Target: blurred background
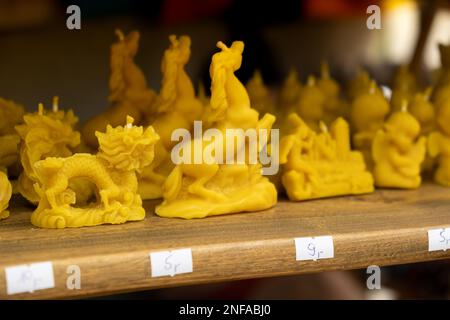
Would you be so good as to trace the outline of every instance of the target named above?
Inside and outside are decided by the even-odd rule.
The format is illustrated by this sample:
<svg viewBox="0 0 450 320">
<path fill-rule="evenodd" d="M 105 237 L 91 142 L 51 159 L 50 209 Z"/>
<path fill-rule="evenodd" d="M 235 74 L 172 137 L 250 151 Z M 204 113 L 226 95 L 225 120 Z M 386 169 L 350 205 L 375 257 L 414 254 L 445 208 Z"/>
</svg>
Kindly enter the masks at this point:
<svg viewBox="0 0 450 320">
<path fill-rule="evenodd" d="M 450 1 L 374 0 L 369 1 L 335 0 L 303 0 L 249 1 L 225 0 L 98 0 L 94 1 L 38 0 L 0 0 L 0 96 L 21 103 L 29 110 L 34 110 L 40 101 L 49 105 L 53 95 L 60 95 L 62 108 L 73 108 L 82 122 L 107 108 L 110 45 L 117 39 L 113 31 L 118 27 L 124 31 L 139 30 L 141 34 L 140 48 L 136 61 L 145 73 L 150 87 L 158 91 L 161 82 L 160 61 L 170 34 L 186 34 L 192 37 L 192 54 L 187 70 L 195 84 L 202 82 L 209 88 L 208 66 L 217 41 L 221 40 L 229 44 L 232 40 L 243 40 L 246 46 L 242 68 L 238 72 L 238 77 L 245 83 L 256 69 L 260 69 L 266 83 L 273 87 L 279 86 L 291 68 L 297 69 L 303 82 L 310 73 L 318 73 L 322 59 L 330 63 L 332 76 L 343 82 L 354 75 L 359 67 L 365 67 L 381 83 L 389 83 L 394 71 L 400 64 L 411 63 L 422 82 L 429 82 L 440 63 L 437 43 L 450 43 Z M 407 266 L 383 268 L 383 290 L 367 291 L 365 271 L 326 273 L 308 276 L 235 282 L 224 284 L 161 290 L 124 296 L 134 298 L 355 298 L 448 298 L 450 280 L 447 261 Z M 67 6 L 77 4 L 81 9 L 81 30 L 68 30 L 66 26 Z M 381 8 L 382 29 L 368 30 L 366 23 L 368 6 L 376 4 Z"/>
</svg>

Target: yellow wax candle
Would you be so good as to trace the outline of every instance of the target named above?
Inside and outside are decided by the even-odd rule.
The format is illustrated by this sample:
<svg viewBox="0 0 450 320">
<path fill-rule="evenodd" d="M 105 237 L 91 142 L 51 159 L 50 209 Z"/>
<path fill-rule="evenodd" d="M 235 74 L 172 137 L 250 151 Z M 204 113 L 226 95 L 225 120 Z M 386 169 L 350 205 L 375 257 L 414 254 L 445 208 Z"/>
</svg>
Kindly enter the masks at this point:
<svg viewBox="0 0 450 320">
<path fill-rule="evenodd" d="M 375 164 L 374 171 L 375 185 L 378 187 L 401 188 L 406 189 L 418 188 L 421 183 L 421 165 L 424 160 L 426 151 L 426 138 L 420 135 L 420 124 L 406 109 L 405 103 L 402 111 L 394 112 L 388 119 L 384 125 L 383 129 L 378 131 L 373 142 L 372 153 Z"/>
<path fill-rule="evenodd" d="M 372 175 L 366 169 L 362 153 L 350 150 L 350 133 L 348 123 L 342 118 L 338 118 L 333 122 L 329 131 L 324 123 L 321 123 L 321 132 L 317 133 L 310 129 L 304 121 L 296 114 L 292 113 L 288 118 L 290 125 L 290 131 L 282 139 L 280 143 L 280 162 L 282 166 L 282 182 L 290 200 L 296 201 L 350 194 L 357 194 L 373 192 L 374 188 Z"/>
<path fill-rule="evenodd" d="M 11 196 L 12 196 L 12 187 L 5 172 L 4 172 L 0 170 L 0 220 L 7 218 L 9 215 L 9 211 L 7 210 Z"/>
<path fill-rule="evenodd" d="M 362 151 L 367 167 L 371 170 L 373 165 L 372 154 L 372 142 L 377 131 L 383 127 L 385 117 L 388 115 L 390 109 L 389 104 L 383 96 L 377 92 L 377 87 L 374 81 L 372 81 L 368 92 L 361 94 L 353 101 L 352 105 L 351 116 L 353 127 L 355 131 L 353 138 L 353 144 L 356 150 Z"/>
<path fill-rule="evenodd" d="M 154 160 L 154 146 L 159 137 L 151 126 L 146 129 L 134 126 L 132 117 L 127 117 L 127 125 L 114 128 L 108 125 L 105 133 L 100 132 L 96 133 L 99 143 L 99 150 L 97 154 L 78 153 L 66 158 L 49 157 L 44 160 L 39 161 L 34 165 L 37 178 L 42 184 L 37 188 L 40 199 L 37 209 L 31 215 L 31 222 L 36 226 L 44 228 L 58 228 L 92 226 L 102 224 L 119 224 L 128 221 L 136 221 L 144 219 L 145 215 L 141 198 L 137 193 L 138 184 L 136 172 L 147 166 Z M 85 178 L 95 185 L 99 197 L 96 202 L 85 206 L 73 206 L 77 201 L 78 192 L 69 187 L 69 181 L 78 178 Z"/>
<path fill-rule="evenodd" d="M 271 96 L 270 90 L 265 86 L 260 70 L 256 70 L 253 76 L 246 85 L 246 88 L 249 95 L 251 104 L 254 109 L 258 111 L 262 115 L 266 113 L 275 113 L 275 106 Z"/>
<path fill-rule="evenodd" d="M 296 110 L 299 115 L 306 123 L 310 128 L 316 131 L 319 131 L 319 123 L 322 119 L 324 114 L 324 110 L 325 96 L 319 88 L 316 81 L 315 77 L 311 76 L 307 79 L 307 84 L 302 88 Z"/>
<path fill-rule="evenodd" d="M 296 105 L 297 105 L 302 88 L 302 86 L 298 78 L 298 74 L 296 70 L 291 69 L 288 74 L 282 85 L 280 93 L 280 100 L 279 102 L 280 106 L 280 110 L 282 114 L 287 115 L 295 111 Z"/>
<path fill-rule="evenodd" d="M 21 139 L 20 154 L 20 159 L 23 167 L 23 171 L 20 175 L 18 181 L 18 190 L 29 202 L 36 203 L 39 201 L 39 195 L 35 192 L 34 184 L 39 182 L 36 175 L 34 164 L 38 161 L 52 156 L 65 157 L 70 156 L 73 150 L 80 142 L 80 134 L 72 128 L 77 120 L 72 111 L 67 112 L 60 110 L 56 107 L 51 111 L 46 111 L 41 103 L 39 105 L 38 112 L 24 115 L 24 123 L 16 126 L 16 130 Z"/>
<path fill-rule="evenodd" d="M 81 131 L 85 143 L 92 148 L 97 148 L 98 142 L 94 132 L 99 131 L 104 131 L 108 124 L 114 126 L 123 125 L 127 115 L 132 116 L 137 123 L 145 123 L 153 111 L 152 106 L 156 96 L 155 92 L 147 87 L 147 82 L 144 74 L 135 63 L 134 59 L 138 51 L 140 35 L 137 31 L 130 32 L 126 37 L 120 30 L 115 30 L 119 40 L 112 45 L 111 49 L 109 91 L 110 89 L 109 101 L 111 104 L 105 111 L 86 122 Z"/>
<path fill-rule="evenodd" d="M 165 181 L 174 166 L 170 158 L 170 153 L 176 142 L 172 140 L 172 133 L 178 129 L 184 129 L 191 132 L 194 120 L 201 120 L 203 105 L 195 95 L 195 91 L 191 80 L 185 70 L 185 66 L 189 60 L 191 52 L 190 49 L 191 41 L 188 36 L 180 36 L 178 39 L 174 34 L 169 37 L 170 43 L 169 48 L 165 51 L 161 66 L 163 77 L 160 91 L 153 106 L 154 110 L 154 115 L 148 119 L 160 137 L 156 147 L 156 154 L 155 159 L 150 166 L 143 169 L 139 176 L 139 193 L 143 199 L 154 199 L 162 197 L 162 188 Z"/>
<path fill-rule="evenodd" d="M 241 67 L 244 43 L 240 41 L 234 41 L 230 48 L 221 42 L 216 45 L 222 50 L 213 56 L 210 68 L 211 84 L 211 94 L 210 109 L 206 113 L 208 121 L 215 130 L 214 141 L 209 142 L 196 137 L 188 141 L 180 151 L 180 163 L 176 165 L 164 183 L 162 204 L 156 207 L 156 213 L 163 217 L 176 217 L 188 219 L 231 213 L 262 210 L 272 207 L 277 202 L 277 193 L 273 184 L 261 174 L 261 164 L 258 157 L 254 158 L 255 162 L 250 161 L 251 155 L 255 156 L 245 138 L 235 144 L 235 135 L 227 130 L 234 129 L 253 130 L 261 148 L 265 145 L 260 136 L 260 129 L 269 132 L 275 120 L 274 116 L 267 114 L 260 120 L 257 111 L 251 108 L 250 100 L 245 87 L 233 73 Z M 214 154 L 207 162 L 204 157 L 205 153 L 212 149 Z M 231 155 L 223 150 L 232 141 Z M 235 159 L 243 155 L 240 162 Z M 200 161 L 194 161 L 200 155 Z M 222 152 L 222 157 L 217 156 Z"/>
<path fill-rule="evenodd" d="M 438 157 L 438 166 L 433 179 L 438 183 L 444 186 L 450 187 L 450 98 L 444 103 L 442 103 L 437 115 L 437 126 L 439 130 L 430 134 L 428 141 L 428 152 L 431 157 Z"/>
</svg>

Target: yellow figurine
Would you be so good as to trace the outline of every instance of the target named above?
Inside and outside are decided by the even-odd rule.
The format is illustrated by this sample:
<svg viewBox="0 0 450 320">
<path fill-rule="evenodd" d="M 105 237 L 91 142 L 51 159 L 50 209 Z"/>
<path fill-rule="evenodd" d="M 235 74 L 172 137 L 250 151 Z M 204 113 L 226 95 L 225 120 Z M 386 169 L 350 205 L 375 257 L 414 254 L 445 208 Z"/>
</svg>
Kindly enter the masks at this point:
<svg viewBox="0 0 450 320">
<path fill-rule="evenodd" d="M 432 157 L 438 157 L 438 167 L 435 173 L 434 178 L 435 181 L 443 186 L 450 187 L 450 117 L 450 98 L 446 104 L 442 105 L 438 112 L 437 121 L 438 132 L 431 133 L 428 139 L 428 154 Z"/>
<path fill-rule="evenodd" d="M 338 118 L 333 122 L 329 131 L 324 123 L 321 123 L 321 132 L 317 133 L 310 129 L 304 121 L 296 114 L 292 113 L 288 117 L 291 127 L 290 132 L 280 141 L 280 162 L 282 166 L 282 182 L 290 200 L 295 201 L 351 194 L 372 193 L 374 189 L 372 175 L 366 169 L 362 153 L 350 150 L 350 133 L 348 123 L 342 118 Z"/>
<path fill-rule="evenodd" d="M 392 87 L 391 107 L 393 112 L 401 110 L 404 100 L 411 101 L 418 90 L 418 86 L 416 78 L 414 74 L 410 71 L 410 67 L 407 65 L 401 65 L 394 76 Z"/>
<path fill-rule="evenodd" d="M 169 175 L 164 185 L 164 199 L 162 204 L 156 207 L 156 213 L 161 217 L 202 218 L 208 216 L 241 212 L 262 210 L 272 207 L 277 202 L 277 193 L 274 185 L 261 175 L 261 165 L 259 159 L 253 164 L 250 160 L 252 157 L 247 148 L 248 144 L 242 140 L 234 145 L 232 155 L 226 154 L 227 160 L 237 158 L 243 155 L 243 161 L 234 163 L 224 162 L 218 154 L 223 152 L 223 147 L 236 138 L 230 135 L 229 129 L 256 130 L 255 134 L 258 138 L 259 151 L 263 143 L 260 137 L 259 130 L 270 130 L 275 120 L 274 116 L 267 114 L 258 122 L 258 112 L 251 108 L 249 97 L 244 86 L 233 73 L 241 67 L 244 42 L 236 41 L 229 47 L 219 41 L 217 45 L 222 51 L 213 55 L 210 70 L 210 75 L 212 80 L 210 110 L 206 113 L 211 127 L 216 133 L 214 141 L 208 143 L 200 139 L 189 140 L 182 152 L 182 157 L 187 159 L 176 166 Z M 206 161 L 204 157 L 206 150 L 216 147 Z M 202 157 L 203 161 L 195 163 L 198 156 Z M 217 143 L 220 137 L 221 143 Z"/>
<path fill-rule="evenodd" d="M 20 137 L 15 134 L 10 134 L 8 135 L 0 136 L 0 200 L 0 220 L 8 217 L 10 212 L 6 210 L 8 206 L 12 193 L 12 186 L 8 178 L 7 172 L 7 168 L 18 162 L 18 146 L 20 142 Z"/>
<path fill-rule="evenodd" d="M 152 125 L 160 137 L 156 147 L 156 154 L 155 159 L 151 165 L 143 170 L 139 176 L 139 192 L 143 199 L 154 199 L 162 197 L 162 186 L 174 165 L 170 159 L 170 152 L 176 143 L 171 137 L 174 130 L 183 128 L 188 130 L 192 129 L 194 120 L 201 120 L 203 105 L 196 97 L 193 85 L 188 75 L 185 70 L 185 66 L 189 60 L 190 56 L 190 47 L 191 41 L 188 36 L 182 36 L 178 38 L 174 35 L 169 36 L 170 43 L 170 47 L 165 51 L 161 66 L 163 77 L 160 92 L 153 107 L 155 110 Z"/>
<path fill-rule="evenodd" d="M 302 88 L 302 86 L 298 78 L 298 74 L 296 70 L 291 69 L 287 77 L 283 83 L 280 93 L 279 100 L 280 107 L 279 110 L 281 115 L 286 116 L 296 110 L 296 106 L 298 102 Z"/>
<path fill-rule="evenodd" d="M 373 81 L 370 77 L 366 70 L 360 69 L 354 78 L 349 82 L 347 90 L 347 95 L 351 101 L 355 100 L 359 95 L 365 94 L 374 89 L 372 85 Z M 381 90 L 378 86 L 375 86 L 375 93 L 382 96 L 383 94 Z"/>
<path fill-rule="evenodd" d="M 409 112 L 419 121 L 421 128 L 421 135 L 427 135 L 431 133 L 435 128 L 435 109 L 433 105 L 430 101 L 430 96 L 432 91 L 431 87 L 422 92 L 417 92 L 410 101 L 408 108 Z"/>
<path fill-rule="evenodd" d="M 323 119 L 324 113 L 325 96 L 319 88 L 315 77 L 311 76 L 307 79 L 307 84 L 302 88 L 298 102 L 296 108 L 298 114 L 306 123 L 310 128 L 317 132 L 320 131 L 319 126 L 319 122 Z"/>
<path fill-rule="evenodd" d="M 270 113 L 272 114 L 275 113 L 275 106 L 271 96 L 270 90 L 265 86 L 260 70 L 256 70 L 252 78 L 247 82 L 246 87 L 248 93 L 250 98 L 251 106 L 261 114 Z"/>
<path fill-rule="evenodd" d="M 108 124 L 114 126 L 123 125 L 127 115 L 131 116 L 135 119 L 136 123 L 144 123 L 149 116 L 152 110 L 151 106 L 156 96 L 155 92 L 148 88 L 146 79 L 143 73 L 135 63 L 134 58 L 138 51 L 140 35 L 137 31 L 133 31 L 126 36 L 119 30 L 115 30 L 118 37 L 118 42 L 112 45 L 110 67 L 111 71 L 109 83 L 109 87 L 110 93 L 109 97 L 110 107 L 102 113 L 90 119 L 83 127 L 81 131 L 86 144 L 92 148 L 97 148 L 98 144 L 95 134 L 96 131 L 103 131 Z"/>
<path fill-rule="evenodd" d="M 18 191 L 29 201 L 35 204 L 39 201 L 39 197 L 34 188 L 34 184 L 38 182 L 34 165 L 38 161 L 50 157 L 66 157 L 72 155 L 72 149 L 76 147 L 80 142 L 80 134 L 72 129 L 77 121 L 76 117 L 71 110 L 67 112 L 57 109 L 57 97 L 54 101 L 53 110 L 49 111 L 44 110 L 43 105 L 39 103 L 38 112 L 24 115 L 24 124 L 16 125 L 16 130 L 21 139 L 20 154 L 20 159 L 23 167 L 23 171 L 20 175 L 18 181 Z"/>
<path fill-rule="evenodd" d="M 58 158 L 50 157 L 37 162 L 34 166 L 37 177 L 41 184 L 35 185 L 40 197 L 39 205 L 30 218 L 33 225 L 44 228 L 58 228 L 92 226 L 103 224 L 119 224 L 128 221 L 136 221 L 145 219 L 145 211 L 143 207 L 141 198 L 137 193 L 138 182 L 136 172 L 150 164 L 154 157 L 154 146 L 159 137 L 151 126 L 146 129 L 134 126 L 132 117 L 127 117 L 127 123 L 124 127 L 120 126 L 114 128 L 108 125 L 105 133 L 95 132 L 99 142 L 99 152 L 95 155 L 84 153 L 75 154 L 66 158 Z M 97 187 L 97 201 L 83 207 L 73 206 L 76 202 L 77 192 L 70 188 L 69 180 L 85 177 Z"/>
<path fill-rule="evenodd" d="M 377 88 L 376 83 L 372 81 L 368 92 L 360 94 L 352 103 L 351 116 L 353 127 L 355 132 L 353 136 L 353 144 L 356 150 L 361 151 L 364 157 L 368 169 L 372 170 L 373 165 L 372 154 L 372 142 L 378 130 L 382 128 L 384 123 L 385 118 L 389 113 L 390 109 L 389 104 L 382 94 L 377 93 Z"/>
<path fill-rule="evenodd" d="M 0 170 L 0 220 L 7 218 L 9 215 L 9 211 L 7 210 L 11 196 L 12 196 L 12 187 L 10 182 L 9 182 L 7 174 L 3 171 Z"/>
<path fill-rule="evenodd" d="M 372 153 L 375 164 L 373 172 L 376 186 L 379 187 L 411 189 L 420 187 L 421 181 L 421 165 L 424 160 L 426 151 L 426 138 L 420 135 L 421 130 L 420 124 L 406 109 L 405 103 L 402 110 L 394 113 L 390 116 L 384 125 L 383 129 L 378 131 L 373 142 Z"/>
<path fill-rule="evenodd" d="M 5 100 L 7 99 L 0 98 L 0 136 L 10 134 L 15 134 L 15 128 L 14 130 L 15 125 L 19 124 L 23 122 L 23 116 L 25 112 L 24 107 L 10 100 Z"/>
<path fill-rule="evenodd" d="M 349 107 L 347 103 L 340 98 L 340 87 L 336 80 L 331 77 L 328 63 L 322 61 L 321 68 L 321 75 L 317 82 L 317 87 L 321 90 L 325 97 L 324 108 L 324 115 L 323 120 L 328 126 L 335 120 L 340 117 L 348 117 Z"/>
</svg>

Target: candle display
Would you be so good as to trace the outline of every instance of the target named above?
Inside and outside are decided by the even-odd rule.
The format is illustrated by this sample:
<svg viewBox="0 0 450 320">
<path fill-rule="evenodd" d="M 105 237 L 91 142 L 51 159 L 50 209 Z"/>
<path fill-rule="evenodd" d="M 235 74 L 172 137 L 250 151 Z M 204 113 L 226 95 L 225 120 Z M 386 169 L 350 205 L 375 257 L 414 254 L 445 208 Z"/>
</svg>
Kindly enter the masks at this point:
<svg viewBox="0 0 450 320">
<path fill-rule="evenodd" d="M 256 70 L 253 76 L 246 85 L 246 87 L 250 100 L 251 106 L 261 114 L 270 113 L 275 113 L 276 109 L 274 102 L 269 89 L 265 85 L 260 71 Z"/>
<path fill-rule="evenodd" d="M 263 210 L 272 207 L 277 202 L 277 193 L 274 185 L 261 175 L 261 165 L 259 161 L 253 164 L 249 161 L 246 139 L 234 144 L 235 136 L 230 136 L 228 129 L 255 129 L 255 133 L 261 129 L 270 130 L 275 120 L 274 116 L 267 114 L 258 122 L 258 112 L 251 108 L 248 94 L 244 86 L 233 73 L 241 67 L 244 43 L 240 41 L 235 41 L 230 48 L 221 42 L 217 45 L 222 51 L 213 55 L 210 69 L 211 83 L 211 93 L 210 110 L 206 110 L 205 115 L 208 123 L 212 123 L 211 128 L 215 128 L 216 136 L 213 142 L 204 142 L 198 139 L 190 140 L 182 152 L 195 151 L 190 153 L 190 157 L 183 154 L 188 159 L 175 167 L 168 177 L 164 185 L 164 199 L 162 204 L 156 207 L 156 213 L 162 217 L 202 218 L 207 216 L 239 212 Z M 234 152 L 230 155 L 226 153 L 226 157 L 244 155 L 243 162 L 235 163 L 224 163 L 218 160 L 218 152 L 232 140 Z M 197 164 L 194 158 L 199 155 L 197 145 L 204 155 L 205 150 L 217 145 L 214 154 L 207 160 Z M 225 140 L 222 144 L 217 143 L 220 137 Z"/>
<path fill-rule="evenodd" d="M 379 93 L 379 89 L 374 81 L 372 81 L 368 92 L 362 93 L 353 100 L 351 113 L 351 117 L 354 130 L 353 139 L 353 144 L 356 150 L 362 151 L 367 167 L 371 171 L 373 166 L 372 153 L 372 142 L 378 130 L 382 128 L 384 123 L 385 118 L 389 113 L 390 109 L 389 104 L 382 94 Z"/>
<path fill-rule="evenodd" d="M 114 126 L 123 125 L 127 115 L 131 116 L 135 119 L 136 123 L 146 122 L 147 117 L 150 117 L 151 107 L 156 95 L 155 92 L 148 88 L 146 79 L 143 73 L 133 60 L 138 52 L 140 35 L 137 31 L 130 32 L 126 37 L 120 30 L 115 30 L 118 37 L 118 42 L 112 45 L 111 49 L 109 90 L 110 90 L 109 100 L 110 104 L 109 108 L 102 113 L 92 118 L 85 124 L 81 130 L 84 142 L 90 147 L 95 149 L 98 145 L 98 141 L 95 135 L 95 131 L 104 131 L 108 124 Z"/>
<path fill-rule="evenodd" d="M 39 182 L 36 174 L 34 164 L 38 161 L 50 157 L 66 157 L 72 155 L 73 150 L 80 142 L 80 134 L 73 129 L 78 120 L 71 110 L 67 112 L 58 109 L 57 98 L 54 98 L 54 110 L 45 110 L 43 104 L 39 104 L 38 111 L 34 113 L 30 113 L 23 115 L 24 123 L 16 126 L 16 130 L 21 139 L 20 152 L 20 158 L 23 168 L 18 180 L 18 192 L 29 201 L 36 204 L 39 200 L 39 195 L 35 192 L 34 184 Z"/>
<path fill-rule="evenodd" d="M 283 137 L 280 143 L 280 164 L 282 164 L 282 183 L 290 200 L 296 201 L 350 194 L 372 193 L 374 189 L 372 175 L 366 169 L 362 153 L 350 150 L 350 136 L 349 125 L 343 118 L 339 118 L 332 123 L 329 131 L 322 121 L 321 126 L 321 132 L 317 133 L 309 128 L 305 122 L 296 114 L 292 113 L 288 118 L 290 129 L 287 135 Z"/>
<path fill-rule="evenodd" d="M 165 51 L 161 66 L 163 76 L 160 92 L 152 108 L 154 114 L 150 122 L 160 137 L 156 147 L 156 154 L 155 159 L 151 165 L 143 169 L 139 176 L 139 192 L 143 199 L 153 199 L 162 197 L 162 187 L 167 177 L 174 166 L 170 158 L 170 153 L 176 142 L 171 140 L 172 132 L 177 129 L 192 130 L 194 120 L 200 120 L 203 107 L 202 103 L 196 98 L 193 85 L 188 75 L 185 70 L 185 66 L 189 60 L 190 56 L 190 47 L 191 41 L 188 36 L 182 36 L 178 38 L 172 34 L 169 38 L 170 42 L 170 47 Z"/>
<path fill-rule="evenodd" d="M 127 125 L 114 128 L 108 125 L 105 133 L 95 132 L 99 142 L 99 150 L 96 155 L 80 153 L 64 158 L 49 157 L 44 160 L 39 161 L 34 165 L 37 178 L 41 183 L 37 190 L 40 197 L 39 205 L 33 213 L 31 219 L 33 225 L 44 228 L 58 228 L 92 226 L 102 224 L 119 224 L 128 221 L 135 221 L 144 219 L 145 215 L 141 198 L 137 193 L 138 181 L 135 173 L 151 163 L 154 157 L 154 146 L 159 137 L 151 126 L 144 130 L 143 127 L 134 126 L 132 117 L 127 117 Z M 87 179 L 97 187 L 98 200 L 83 207 L 73 206 L 77 201 L 77 192 L 70 187 L 69 180 L 80 178 Z"/>
<path fill-rule="evenodd" d="M 373 144 L 372 153 L 375 164 L 373 172 L 376 186 L 382 187 L 410 189 L 419 187 L 421 183 L 421 165 L 424 160 L 426 151 L 426 138 L 420 135 L 421 130 L 420 123 L 407 111 L 405 103 L 402 110 L 393 113 L 384 124 L 383 129 L 378 131 L 374 139 Z"/>
<path fill-rule="evenodd" d="M 450 187 L 450 99 L 444 104 L 442 104 L 438 112 L 437 119 L 437 126 L 439 131 L 431 133 L 428 140 L 428 152 L 431 157 L 438 157 L 438 167 L 434 175 L 434 180 L 443 186 Z"/>
</svg>

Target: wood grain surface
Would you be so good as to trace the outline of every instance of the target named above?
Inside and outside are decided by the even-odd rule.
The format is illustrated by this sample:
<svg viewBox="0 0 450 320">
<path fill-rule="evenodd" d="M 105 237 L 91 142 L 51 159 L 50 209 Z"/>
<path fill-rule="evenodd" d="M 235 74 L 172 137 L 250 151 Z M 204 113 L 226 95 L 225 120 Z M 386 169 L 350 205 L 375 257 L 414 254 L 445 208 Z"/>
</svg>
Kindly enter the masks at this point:
<svg viewBox="0 0 450 320">
<path fill-rule="evenodd" d="M 374 264 L 381 266 L 450 258 L 450 251 L 428 252 L 428 229 L 450 226 L 450 190 L 433 184 L 426 184 L 419 189 L 411 191 L 395 190 L 379 190 L 371 195 L 343 197 L 294 203 L 282 200 L 272 209 L 262 212 L 220 216 L 197 220 L 166 219 L 155 216 L 153 212 L 154 203 L 145 203 L 148 214 L 144 221 L 117 225 L 58 230 L 37 229 L 29 223 L 32 208 L 17 199 L 13 203 L 22 203 L 13 207 L 10 218 L 0 222 L 0 299 L 42 298 L 71 298 L 183 285 L 217 282 L 228 280 L 255 278 L 361 268 Z M 7 296 L 4 267 L 52 260 L 55 274 L 55 288 Z M 191 247 L 193 256 L 193 272 L 174 276 L 151 278 L 149 252 Z M 295 261 L 294 237 L 332 235 L 334 240 L 335 258 L 315 261 Z M 70 290 L 65 286 L 68 276 L 66 272 L 68 265 L 78 265 L 81 269 L 81 290 Z"/>
</svg>

